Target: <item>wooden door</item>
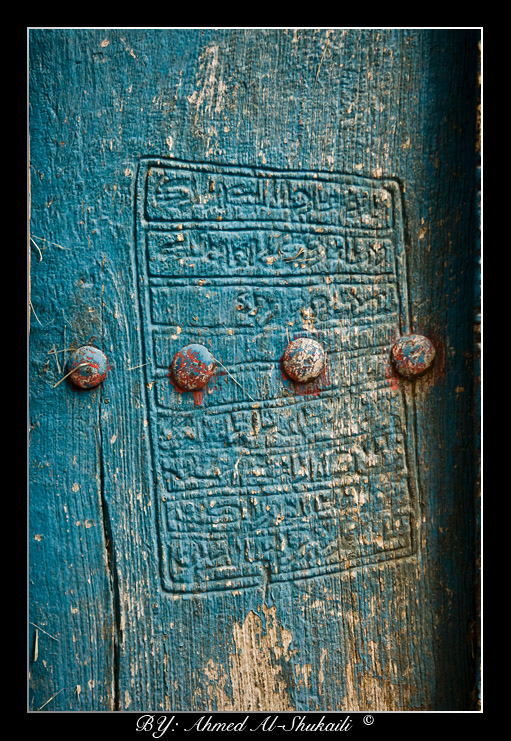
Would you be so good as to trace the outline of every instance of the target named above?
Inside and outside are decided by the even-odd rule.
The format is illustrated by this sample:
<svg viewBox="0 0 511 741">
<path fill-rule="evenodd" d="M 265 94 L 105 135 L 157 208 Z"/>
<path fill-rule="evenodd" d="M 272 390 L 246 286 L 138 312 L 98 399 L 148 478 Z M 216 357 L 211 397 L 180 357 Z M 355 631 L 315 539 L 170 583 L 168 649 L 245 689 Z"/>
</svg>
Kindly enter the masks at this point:
<svg viewBox="0 0 511 741">
<path fill-rule="evenodd" d="M 477 342 L 476 331 L 478 30 L 209 29 L 38 29 L 30 31 L 30 709 L 92 711 L 290 711 L 471 710 L 477 696 Z M 425 336 L 436 350 L 432 366 L 418 376 L 402 376 L 390 358 L 394 342 L 411 334 Z M 72 383 L 70 360 L 82 346 L 97 348 L 107 358 L 102 383 L 81 389 Z M 305 381 L 285 361 L 286 348 L 297 340 L 318 343 L 322 356 L 315 376 Z M 192 344 L 208 372 L 206 385 L 187 390 L 170 367 L 186 358 Z M 88 377 L 94 361 L 77 356 Z"/>
</svg>

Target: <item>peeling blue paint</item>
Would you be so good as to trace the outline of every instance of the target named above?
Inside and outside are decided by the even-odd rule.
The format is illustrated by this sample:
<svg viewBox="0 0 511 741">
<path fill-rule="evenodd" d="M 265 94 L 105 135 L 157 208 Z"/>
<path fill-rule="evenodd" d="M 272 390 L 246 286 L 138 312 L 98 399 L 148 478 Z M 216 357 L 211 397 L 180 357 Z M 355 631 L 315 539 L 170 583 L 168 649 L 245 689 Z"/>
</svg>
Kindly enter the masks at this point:
<svg viewBox="0 0 511 741">
<path fill-rule="evenodd" d="M 475 675 L 468 630 L 474 613 L 474 516 L 473 375 L 474 237 L 477 215 L 473 195 L 477 32 L 436 29 L 205 29 L 33 29 L 30 34 L 31 230 L 46 241 L 31 266 L 30 547 L 31 621 L 40 627 L 39 658 L 30 660 L 32 710 L 244 710 L 469 710 Z M 97 342 L 116 369 L 95 392 L 78 393 L 62 379 L 72 347 Z M 190 344 L 203 345 L 222 365 L 199 390 L 177 392 L 168 373 L 176 352 Z M 437 354 L 430 372 L 410 383 L 395 374 L 390 353 L 396 339 L 413 331 L 432 339 Z M 319 378 L 302 384 L 285 377 L 280 361 L 288 343 L 301 335 L 318 338 L 327 360 Z"/>
</svg>

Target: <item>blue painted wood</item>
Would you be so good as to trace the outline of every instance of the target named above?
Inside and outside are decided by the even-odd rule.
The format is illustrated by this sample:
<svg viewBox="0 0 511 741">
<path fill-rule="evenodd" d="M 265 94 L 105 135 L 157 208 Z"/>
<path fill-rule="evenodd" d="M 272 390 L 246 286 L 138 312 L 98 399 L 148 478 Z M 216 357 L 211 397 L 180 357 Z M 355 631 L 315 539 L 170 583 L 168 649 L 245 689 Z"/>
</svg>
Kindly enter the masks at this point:
<svg viewBox="0 0 511 741">
<path fill-rule="evenodd" d="M 473 340 L 471 309 L 474 305 L 477 32 L 432 30 L 42 29 L 30 33 L 31 320 L 30 707 L 51 710 L 470 710 L 476 670 L 470 642 L 475 618 L 476 538 Z M 390 361 L 390 349 L 398 336 L 414 332 L 429 337 L 437 351 L 432 369 L 413 381 L 398 376 Z M 281 362 L 286 346 L 297 337 L 315 338 L 325 348 L 326 362 L 318 378 L 302 384 L 290 378 Z M 104 352 L 111 366 L 101 386 L 79 391 L 63 378 L 72 349 L 91 344 Z M 202 388 L 185 390 L 170 369 L 175 354 L 193 343 L 203 345 L 215 360 L 214 374 Z"/>
</svg>

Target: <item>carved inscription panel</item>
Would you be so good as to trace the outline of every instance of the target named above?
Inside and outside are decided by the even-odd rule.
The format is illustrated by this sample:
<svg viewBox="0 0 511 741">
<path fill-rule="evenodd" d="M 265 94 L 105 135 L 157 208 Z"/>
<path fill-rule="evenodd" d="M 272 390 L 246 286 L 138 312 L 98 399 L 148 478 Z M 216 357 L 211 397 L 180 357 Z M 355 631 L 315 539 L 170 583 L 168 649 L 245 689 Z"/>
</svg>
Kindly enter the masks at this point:
<svg viewBox="0 0 511 741">
<path fill-rule="evenodd" d="M 137 269 L 143 320 L 143 335 L 149 363 L 145 368 L 150 419 L 163 588 L 176 594 L 238 589 L 280 581 L 311 578 L 356 566 L 411 555 L 414 550 L 413 519 L 415 498 L 403 394 L 389 380 L 389 347 L 406 324 L 406 291 L 400 193 L 395 182 L 326 173 L 302 173 L 142 159 L 137 182 Z M 172 384 L 168 371 L 175 352 L 192 342 L 206 345 L 218 362 L 217 372 L 202 391 L 183 393 Z M 283 371 L 280 360 L 289 341 L 300 336 L 312 336 L 323 345 L 328 359 L 320 377 L 306 384 L 294 383 Z"/>
</svg>

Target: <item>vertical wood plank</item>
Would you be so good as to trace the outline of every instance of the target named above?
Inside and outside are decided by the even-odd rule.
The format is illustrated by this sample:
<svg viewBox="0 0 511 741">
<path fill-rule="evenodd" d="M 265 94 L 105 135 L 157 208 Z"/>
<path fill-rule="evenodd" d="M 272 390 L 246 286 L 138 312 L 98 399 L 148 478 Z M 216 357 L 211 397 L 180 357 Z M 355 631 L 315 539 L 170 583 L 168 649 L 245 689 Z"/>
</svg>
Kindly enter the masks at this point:
<svg viewBox="0 0 511 741">
<path fill-rule="evenodd" d="M 101 454 L 103 438 L 100 419 L 104 393 L 100 388 L 83 393 L 62 381 L 70 348 L 101 339 L 102 329 L 101 287 L 99 281 L 102 254 L 92 242 L 94 227 L 86 223 L 89 209 L 83 190 L 83 147 L 77 146 L 77 132 L 71 123 L 75 115 L 71 101 L 64 101 L 63 95 L 81 94 L 64 84 L 65 71 L 74 72 L 75 61 L 65 38 L 42 32 L 33 36 L 31 46 L 31 228 L 31 287 L 29 449 L 30 495 L 29 540 L 30 631 L 38 631 L 38 653 L 31 655 L 29 709 L 41 711 L 114 709 L 115 640 L 111 566 L 108 554 L 108 522 L 105 514 Z"/>
<path fill-rule="evenodd" d="M 469 634 L 474 612 L 474 488 L 472 327 L 465 310 L 473 306 L 475 133 L 477 33 L 459 31 L 299 29 L 66 30 L 31 32 L 32 103 L 31 120 L 32 233 L 47 240 L 32 251 L 32 362 L 31 435 L 34 622 L 58 638 L 58 642 L 39 632 L 39 656 L 33 663 L 34 708 L 65 687 L 45 709 L 202 710 L 452 710 L 469 708 L 473 671 Z M 311 579 L 181 598 L 164 593 L 161 588 L 157 509 L 148 396 L 149 357 L 136 264 L 136 176 L 141 157 L 394 179 L 403 191 L 411 328 L 433 338 L 439 355 L 432 373 L 404 392 L 416 423 L 420 539 L 416 555 Z M 51 349 L 87 341 L 92 336 L 113 365 L 104 387 L 87 394 L 74 393 L 65 382 L 54 390 L 59 374 Z"/>
</svg>

